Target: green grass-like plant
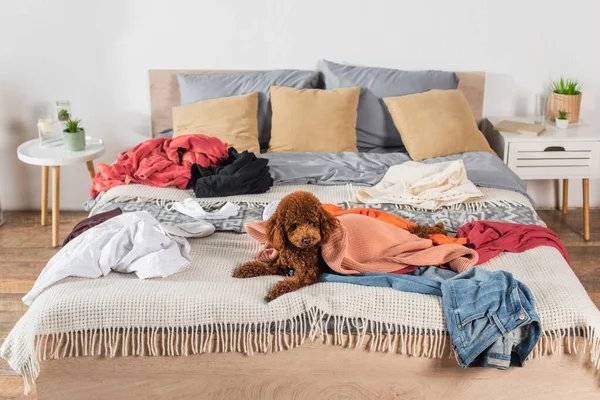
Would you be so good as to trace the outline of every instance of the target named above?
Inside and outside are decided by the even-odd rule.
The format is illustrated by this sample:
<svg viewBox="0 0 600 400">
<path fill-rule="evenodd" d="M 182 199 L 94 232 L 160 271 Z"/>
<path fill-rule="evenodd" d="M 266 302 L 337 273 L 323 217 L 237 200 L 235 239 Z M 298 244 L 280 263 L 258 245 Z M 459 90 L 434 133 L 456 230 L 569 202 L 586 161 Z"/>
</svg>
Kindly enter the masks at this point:
<svg viewBox="0 0 600 400">
<path fill-rule="evenodd" d="M 582 88 L 582 84 L 578 81 L 574 79 L 564 79 L 562 76 L 559 81 L 552 82 L 552 88 L 553 92 L 558 94 L 565 95 L 577 95 L 581 93 Z"/>
<path fill-rule="evenodd" d="M 77 119 L 73 120 L 69 119 L 66 123 L 65 132 L 75 133 L 83 130 L 80 119 Z"/>
<path fill-rule="evenodd" d="M 562 120 L 566 120 L 568 115 L 568 112 L 563 110 L 559 110 L 558 113 L 558 119 Z"/>
</svg>

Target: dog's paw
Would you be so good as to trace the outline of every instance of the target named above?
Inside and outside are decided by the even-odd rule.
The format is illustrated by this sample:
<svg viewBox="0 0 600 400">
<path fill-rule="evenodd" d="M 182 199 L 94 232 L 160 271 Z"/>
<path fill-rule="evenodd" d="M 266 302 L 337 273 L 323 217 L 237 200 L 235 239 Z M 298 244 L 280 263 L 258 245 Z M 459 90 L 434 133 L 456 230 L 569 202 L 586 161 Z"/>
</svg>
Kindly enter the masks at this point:
<svg viewBox="0 0 600 400">
<path fill-rule="evenodd" d="M 248 278 L 260 276 L 270 275 L 269 265 L 266 264 L 259 261 L 251 261 L 245 263 L 239 267 L 235 270 L 232 276 L 235 278 Z"/>
<path fill-rule="evenodd" d="M 237 278 L 245 278 L 249 277 L 247 274 L 247 272 L 244 265 L 241 266 L 237 268 L 236 268 L 232 275 L 232 277 Z"/>
<path fill-rule="evenodd" d="M 272 292 L 274 291 L 270 291 L 267 296 L 266 298 L 267 302 L 270 302 L 274 300 L 278 297 L 280 296 L 280 294 L 274 293 Z"/>
<path fill-rule="evenodd" d="M 270 302 L 274 300 L 287 293 L 289 293 L 287 291 L 280 289 L 282 288 L 273 287 L 266 297 L 267 302 Z"/>
<path fill-rule="evenodd" d="M 285 294 L 293 291 L 299 289 L 299 285 L 291 279 L 285 279 L 280 281 L 274 285 L 270 291 L 267 296 L 267 301 L 269 302 Z"/>
</svg>

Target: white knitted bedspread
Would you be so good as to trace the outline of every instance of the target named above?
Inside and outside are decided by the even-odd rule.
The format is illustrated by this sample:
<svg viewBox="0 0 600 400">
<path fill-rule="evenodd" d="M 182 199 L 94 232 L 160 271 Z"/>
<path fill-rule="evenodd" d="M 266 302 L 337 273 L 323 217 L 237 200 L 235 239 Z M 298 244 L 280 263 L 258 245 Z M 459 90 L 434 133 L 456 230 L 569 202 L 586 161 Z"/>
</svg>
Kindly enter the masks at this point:
<svg viewBox="0 0 600 400">
<path fill-rule="evenodd" d="M 264 299 L 270 287 L 281 278 L 273 276 L 234 280 L 231 276 L 235 267 L 253 258 L 260 246 L 247 235 L 228 233 L 215 233 L 211 237 L 191 240 L 193 265 L 169 278 L 141 280 L 134 276 L 114 273 L 99 279 L 68 278 L 52 286 L 39 296 L 8 336 L 0 351 L 14 370 L 24 376 L 27 390 L 34 383 L 39 371 L 39 358 L 46 357 L 47 348 L 53 347 L 49 355 L 56 357 L 80 355 L 77 347 L 55 348 L 54 342 L 80 343 L 85 350 L 81 355 L 94 354 L 94 349 L 109 356 L 140 354 L 152 355 L 181 354 L 219 351 L 239 351 L 251 354 L 258 351 L 279 350 L 301 345 L 305 339 L 325 338 L 326 319 L 332 318 L 334 333 L 333 344 L 342 344 L 341 336 L 349 330 L 356 331 L 359 339 L 367 334 L 376 338 L 372 349 L 384 350 L 399 342 L 404 352 L 411 352 L 410 336 L 427 334 L 430 342 L 426 350 L 411 353 L 435 357 L 443 355 L 446 334 L 441 297 L 401 292 L 391 289 L 335 283 L 319 283 L 281 297 L 268 304 Z M 545 336 L 556 338 L 589 338 L 592 362 L 598 366 L 599 349 L 600 314 L 567 263 L 555 248 L 539 247 L 520 254 L 504 253 L 483 264 L 482 268 L 508 271 L 531 288 L 535 296 L 537 311 L 541 319 Z M 322 201 L 342 202 L 339 188 L 313 186 Z M 286 337 L 273 339 L 262 333 L 286 331 L 297 332 L 290 343 Z M 137 344 L 128 339 L 130 333 L 142 335 Z M 220 348 L 212 348 L 212 335 L 216 335 Z M 514 198 L 515 192 L 504 192 L 506 199 Z M 502 191 L 492 191 L 502 200 Z M 122 342 L 118 345 L 117 333 L 121 333 Z M 287 191 L 293 191 L 297 187 L 287 187 Z M 138 344 L 147 341 L 147 347 Z M 163 333 L 159 341 L 157 333 Z"/>
</svg>

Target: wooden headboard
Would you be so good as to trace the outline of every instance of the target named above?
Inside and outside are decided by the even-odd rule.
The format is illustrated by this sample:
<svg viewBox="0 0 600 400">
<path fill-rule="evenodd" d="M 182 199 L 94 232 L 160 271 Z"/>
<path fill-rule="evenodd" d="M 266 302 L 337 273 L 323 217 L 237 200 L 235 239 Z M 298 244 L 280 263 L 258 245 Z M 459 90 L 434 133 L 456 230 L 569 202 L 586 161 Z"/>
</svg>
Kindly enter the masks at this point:
<svg viewBox="0 0 600 400">
<path fill-rule="evenodd" d="M 180 105 L 180 99 L 179 88 L 176 75 L 181 73 L 188 74 L 212 74 L 242 72 L 237 70 L 149 70 L 152 133 L 153 136 L 166 129 L 172 128 L 172 108 Z M 464 93 L 469 103 L 476 120 L 478 124 L 482 117 L 485 80 L 485 72 L 457 72 L 460 82 L 458 88 Z"/>
</svg>

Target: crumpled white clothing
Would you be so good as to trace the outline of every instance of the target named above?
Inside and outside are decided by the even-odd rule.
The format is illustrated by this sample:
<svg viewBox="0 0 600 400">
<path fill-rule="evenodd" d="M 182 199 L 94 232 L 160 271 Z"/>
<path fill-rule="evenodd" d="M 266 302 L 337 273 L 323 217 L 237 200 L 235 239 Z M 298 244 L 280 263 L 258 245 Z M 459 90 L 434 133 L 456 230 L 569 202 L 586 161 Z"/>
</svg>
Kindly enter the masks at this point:
<svg viewBox="0 0 600 400">
<path fill-rule="evenodd" d="M 112 218 L 86 231 L 71 241 L 52 257 L 40 274 L 30 292 L 23 297 L 22 301 L 29 306 L 49 286 L 67 277 L 97 278 L 106 275 L 112 270 L 124 273 L 135 273 L 141 279 L 157 277 L 168 277 L 191 264 L 190 246 L 186 238 L 171 236 L 165 232 L 157 220 L 146 211 L 140 211 L 123 214 Z"/>
<path fill-rule="evenodd" d="M 204 210 L 195 198 L 187 198 L 179 202 L 168 203 L 165 207 L 168 212 L 174 210 L 197 219 L 224 219 L 236 216 L 240 210 L 240 206 L 230 202 L 228 202 L 220 209 L 209 212 Z"/>
<path fill-rule="evenodd" d="M 197 221 L 189 223 L 179 223 L 175 224 L 163 223 L 161 225 L 165 230 L 168 233 L 175 236 L 179 236 L 189 238 L 199 238 L 206 237 L 212 235 L 216 231 L 216 227 L 212 224 L 208 222 L 204 221 Z"/>
<path fill-rule="evenodd" d="M 265 206 L 262 217 L 264 221 L 265 220 L 269 219 L 276 211 L 277 208 L 280 202 L 280 200 L 274 200 Z"/>
<path fill-rule="evenodd" d="M 411 206 L 417 208 L 433 210 L 443 206 L 450 206 L 483 197 L 482 192 L 468 179 L 463 160 L 459 160 L 430 164 L 412 161 L 390 167 L 380 182 L 375 186 L 368 188 L 360 188 L 356 193 L 357 200 L 363 203 L 388 203 Z"/>
</svg>

